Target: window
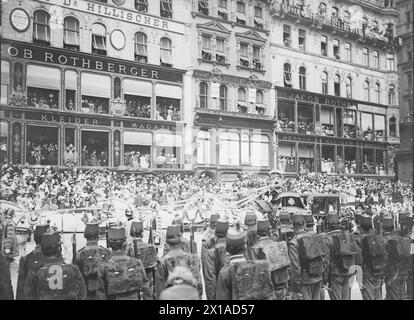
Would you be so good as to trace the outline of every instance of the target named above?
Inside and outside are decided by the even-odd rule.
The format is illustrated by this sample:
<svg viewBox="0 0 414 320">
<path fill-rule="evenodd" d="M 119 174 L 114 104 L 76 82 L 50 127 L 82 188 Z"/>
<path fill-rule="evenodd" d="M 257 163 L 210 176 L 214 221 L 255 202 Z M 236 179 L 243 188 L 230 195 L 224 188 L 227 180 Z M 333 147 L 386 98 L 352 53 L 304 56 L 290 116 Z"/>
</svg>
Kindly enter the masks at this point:
<svg viewBox="0 0 414 320">
<path fill-rule="evenodd" d="M 227 109 L 227 99 L 228 91 L 227 86 L 223 85 L 220 85 L 219 90 L 219 95 L 220 109 L 224 111 L 228 110 Z"/>
<path fill-rule="evenodd" d="M 261 54 L 261 48 L 258 46 L 253 46 L 253 68 L 258 70 L 262 70 Z"/>
<path fill-rule="evenodd" d="M 388 89 L 388 103 L 389 105 L 393 105 L 397 104 L 395 102 L 395 87 L 394 85 L 390 85 Z"/>
<path fill-rule="evenodd" d="M 211 46 L 211 38 L 213 38 L 209 35 L 202 35 L 202 59 L 205 60 L 211 61 L 212 57 Z"/>
<path fill-rule="evenodd" d="M 220 63 L 224 63 L 226 62 L 225 49 L 225 39 L 221 38 L 216 38 L 216 61 Z"/>
<path fill-rule="evenodd" d="M 321 78 L 322 94 L 328 94 L 328 76 L 327 72 L 322 72 Z"/>
<path fill-rule="evenodd" d="M 300 49 L 305 50 L 306 48 L 306 30 L 302 29 L 299 29 L 298 44 Z"/>
<path fill-rule="evenodd" d="M 64 20 L 64 48 L 72 50 L 79 51 L 79 36 L 80 38 L 79 31 L 79 21 L 76 19 L 72 17 L 66 17 Z"/>
<path fill-rule="evenodd" d="M 14 90 L 18 91 L 23 89 L 23 67 L 22 63 L 18 62 L 17 61 L 14 65 Z"/>
<path fill-rule="evenodd" d="M 150 132 L 138 132 L 124 131 L 123 135 L 124 151 L 124 165 L 133 170 L 146 169 L 151 168 L 151 151 L 153 136 Z"/>
<path fill-rule="evenodd" d="M 348 22 L 349 24 L 350 19 L 350 15 L 349 11 L 344 11 L 344 16 L 343 14 L 345 22 Z"/>
<path fill-rule="evenodd" d="M 182 137 L 179 135 L 162 133 L 158 133 L 155 135 L 156 155 L 156 168 L 172 168 L 176 169 L 182 167 L 182 146 L 183 148 Z"/>
<path fill-rule="evenodd" d="M 339 60 L 340 58 L 340 43 L 338 39 L 334 39 L 333 44 L 333 54 L 335 58 Z"/>
<path fill-rule="evenodd" d="M 95 131 L 91 131 L 81 130 L 81 143 L 82 147 L 81 154 L 81 166 L 108 166 L 108 144 L 109 136 L 108 132 Z"/>
<path fill-rule="evenodd" d="M 262 21 L 263 15 L 262 8 L 258 6 L 255 6 L 254 9 L 254 23 L 255 27 L 259 29 L 263 29 L 263 19 Z"/>
<path fill-rule="evenodd" d="M 379 66 L 379 55 L 378 51 L 374 50 L 376 51 L 373 51 L 373 68 L 377 68 L 378 70 Z"/>
<path fill-rule="evenodd" d="M 240 138 L 238 134 L 233 132 L 224 132 L 219 135 L 219 161 L 220 165 L 232 165 L 236 166 L 240 165 Z"/>
<path fill-rule="evenodd" d="M 245 7 L 245 3 L 241 1 L 237 1 L 237 6 L 236 19 L 236 23 L 239 24 L 245 25 L 246 24 Z"/>
<path fill-rule="evenodd" d="M 172 66 L 172 44 L 171 40 L 165 37 L 164 37 L 160 39 L 160 59 L 161 65 L 166 66 Z"/>
<path fill-rule="evenodd" d="M 241 43 L 240 46 L 240 65 L 245 67 L 249 67 L 248 47 L 248 44 L 244 43 Z"/>
<path fill-rule="evenodd" d="M 346 97 L 348 98 L 352 98 L 352 79 L 351 77 L 347 77 L 346 80 Z"/>
<path fill-rule="evenodd" d="M 394 65 L 394 54 L 390 53 L 388 54 L 387 55 L 387 69 L 388 71 L 392 71 L 395 70 Z"/>
<path fill-rule="evenodd" d="M 106 39 L 106 29 L 104 25 L 98 23 L 94 23 L 92 29 L 92 53 L 96 54 L 105 55 L 107 54 Z"/>
<path fill-rule="evenodd" d="M 283 172 L 295 172 L 297 171 L 296 166 L 296 145 L 293 143 L 279 143 L 278 152 L 278 168 Z"/>
<path fill-rule="evenodd" d="M 204 15 L 208 15 L 209 13 L 209 8 L 208 0 L 198 0 L 198 12 Z"/>
<path fill-rule="evenodd" d="M 227 20 L 228 19 L 227 4 L 227 0 L 219 0 L 218 7 L 218 16 L 222 18 L 223 20 Z"/>
<path fill-rule="evenodd" d="M 306 68 L 302 66 L 299 69 L 299 86 L 300 90 L 306 90 Z"/>
<path fill-rule="evenodd" d="M 332 16 L 333 18 L 338 17 L 338 8 L 334 7 L 332 7 Z"/>
<path fill-rule="evenodd" d="M 365 32 L 365 30 L 368 24 L 368 19 L 365 17 L 363 17 L 362 20 L 362 28 L 364 34 Z"/>
<path fill-rule="evenodd" d="M 7 105 L 9 95 L 10 81 L 10 64 L 8 61 L 2 60 L 1 63 L 1 85 L 0 104 L 3 105 Z M 1 160 L 0 163 L 2 163 Z"/>
<path fill-rule="evenodd" d="M 290 101 L 278 100 L 278 115 L 277 128 L 277 132 L 295 132 L 295 120 L 294 109 L 295 111 L 294 103 Z"/>
<path fill-rule="evenodd" d="M 313 110 L 313 105 L 302 103 L 298 103 L 298 133 L 306 134 L 310 134 L 314 133 L 314 129 Z"/>
<path fill-rule="evenodd" d="M 365 81 L 364 84 L 363 89 L 364 87 L 364 99 L 365 101 L 369 101 L 370 97 L 369 90 L 369 85 L 370 87 L 369 81 Z"/>
<path fill-rule="evenodd" d="M 264 98 L 263 91 L 259 90 L 256 90 L 256 104 L 263 104 L 264 102 Z"/>
<path fill-rule="evenodd" d="M 26 162 L 30 165 L 58 165 L 59 145 L 58 141 L 59 137 L 59 129 L 55 127 L 48 127 L 34 126 L 28 125 L 26 128 L 26 134 L 27 138 L 26 145 Z"/>
<path fill-rule="evenodd" d="M 341 95 L 340 90 L 341 92 L 340 87 L 340 77 L 337 73 L 334 77 L 334 94 L 335 96 L 339 96 Z"/>
<path fill-rule="evenodd" d="M 135 45 L 135 61 L 146 63 L 148 62 L 147 40 L 147 35 L 141 32 L 137 32 L 134 37 Z"/>
<path fill-rule="evenodd" d="M 343 114 L 344 132 L 344 138 L 356 138 L 356 112 L 353 110 L 343 110 Z"/>
<path fill-rule="evenodd" d="M 321 130 L 320 135 L 327 136 L 334 136 L 334 109 L 333 109 L 329 107 L 323 107 L 322 105 L 321 109 L 319 122 L 320 120 Z"/>
<path fill-rule="evenodd" d="M 209 165 L 211 162 L 211 141 L 210 134 L 208 131 L 200 130 L 197 135 L 197 162 L 198 164 L 202 164 Z"/>
<path fill-rule="evenodd" d="M 167 18 L 172 19 L 173 12 L 172 7 L 172 0 L 161 0 L 160 3 L 160 16 L 164 18 Z"/>
<path fill-rule="evenodd" d="M 208 87 L 207 83 L 203 82 L 201 82 L 199 86 L 199 90 L 200 90 L 199 94 L 200 98 L 200 108 L 207 109 L 208 107 Z"/>
<path fill-rule="evenodd" d="M 411 23 L 411 11 L 407 11 L 405 12 L 406 16 L 406 24 L 409 26 Z"/>
<path fill-rule="evenodd" d="M 351 48 L 351 44 L 348 42 L 346 42 L 345 45 L 345 58 L 347 62 L 351 62 L 352 61 Z"/>
<path fill-rule="evenodd" d="M 9 136 L 9 126 L 8 122 L 4 121 L 0 121 L 0 164 L 2 165 L 7 163 L 8 159 L 8 154 L 11 152 L 8 150 Z"/>
<path fill-rule="evenodd" d="M 81 87 L 82 103 L 81 108 L 82 112 L 86 113 L 90 113 L 109 114 L 109 101 L 111 97 L 111 79 L 109 76 L 105 76 L 96 74 L 83 72 L 81 75 Z"/>
<path fill-rule="evenodd" d="M 385 116 L 383 115 L 376 115 L 378 114 L 374 115 L 375 135 L 375 140 L 378 141 L 384 141 L 385 137 Z"/>
<path fill-rule="evenodd" d="M 148 11 L 148 0 L 135 0 L 135 8 L 138 12 L 147 13 Z"/>
<path fill-rule="evenodd" d="M 238 111 L 241 113 L 247 113 L 248 109 L 247 111 L 246 96 L 246 89 L 244 88 L 239 88 L 238 91 L 238 102 L 237 100 Z"/>
<path fill-rule="evenodd" d="M 376 103 L 380 103 L 380 85 L 381 84 L 377 83 L 375 85 L 375 101 Z"/>
<path fill-rule="evenodd" d="M 327 56 L 327 36 L 321 36 L 321 54 L 325 56 Z"/>
<path fill-rule="evenodd" d="M 114 79 L 114 83 L 113 87 L 114 91 L 113 97 L 116 99 L 121 97 L 121 92 L 122 90 L 121 85 L 121 81 L 119 77 L 115 77 Z"/>
<path fill-rule="evenodd" d="M 288 25 L 283 25 L 283 41 L 285 46 L 290 47 L 291 45 L 291 27 Z"/>
<path fill-rule="evenodd" d="M 290 64 L 286 63 L 284 65 L 284 86 L 286 87 L 290 87 L 291 89 L 292 85 L 291 68 Z"/>
<path fill-rule="evenodd" d="M 314 146 L 309 144 L 299 144 L 298 147 L 299 170 L 299 173 L 304 174 L 310 174 L 308 173 L 315 171 L 313 170 L 314 158 Z"/>
<path fill-rule="evenodd" d="M 155 87 L 156 103 L 156 110 L 155 119 L 161 120 L 174 121 L 181 121 L 181 106 L 182 92 L 182 88 L 178 86 L 167 85 L 158 83 Z"/>
<path fill-rule="evenodd" d="M 397 125 L 396 119 L 395 117 L 391 117 L 389 120 L 389 135 L 393 137 L 396 137 L 397 136 L 396 127 L 397 129 L 396 125 Z"/>
<path fill-rule="evenodd" d="M 241 136 L 241 165 L 249 165 L 251 164 L 250 155 L 250 138 L 248 134 L 244 133 Z"/>
<path fill-rule="evenodd" d="M 77 97 L 76 99 L 77 85 L 78 81 L 77 80 L 77 73 L 74 71 L 70 70 L 66 70 L 65 73 L 65 78 L 64 82 L 65 86 L 65 104 L 66 110 L 73 111 L 77 110 Z"/>
<path fill-rule="evenodd" d="M 321 2 L 319 5 L 319 14 L 323 16 L 326 16 L 327 10 L 327 5 L 325 3 Z"/>
<path fill-rule="evenodd" d="M 61 82 L 61 71 L 58 69 L 29 64 L 27 67 L 27 103 L 28 107 L 50 109 L 59 109 Z"/>
<path fill-rule="evenodd" d="M 261 166 L 265 167 L 269 166 L 269 140 L 268 136 L 264 135 L 257 134 L 253 134 L 251 138 L 251 165 L 254 166 Z"/>
<path fill-rule="evenodd" d="M 151 82 L 125 78 L 122 84 L 122 89 L 124 94 L 124 98 L 126 105 L 125 116 L 134 117 L 147 118 L 151 118 L 151 106 L 152 90 L 153 90 Z"/>
<path fill-rule="evenodd" d="M 405 75 L 406 80 L 406 84 L 405 86 L 406 88 L 410 88 L 411 90 L 413 83 L 413 76 L 412 72 L 406 72 Z"/>
<path fill-rule="evenodd" d="M 362 131 L 363 137 L 363 139 L 368 140 L 373 140 L 374 136 L 373 129 L 373 114 L 369 113 L 361 112 L 359 114 L 359 120 L 360 122 L 359 127 Z"/>
<path fill-rule="evenodd" d="M 50 20 L 50 14 L 42 10 L 37 10 L 39 11 L 35 11 L 34 15 L 33 26 L 33 42 L 38 44 L 49 45 L 50 45 L 50 28 L 49 24 Z"/>
<path fill-rule="evenodd" d="M 365 47 L 363 49 L 363 65 L 365 66 L 369 66 L 369 49 Z"/>
</svg>

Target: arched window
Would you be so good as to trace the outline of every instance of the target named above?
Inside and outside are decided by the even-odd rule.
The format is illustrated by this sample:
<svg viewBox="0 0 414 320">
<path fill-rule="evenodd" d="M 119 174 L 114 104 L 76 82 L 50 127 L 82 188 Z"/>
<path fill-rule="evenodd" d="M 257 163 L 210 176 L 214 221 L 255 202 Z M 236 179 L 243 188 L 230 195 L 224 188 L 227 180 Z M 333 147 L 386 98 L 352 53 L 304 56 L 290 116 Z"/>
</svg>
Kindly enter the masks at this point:
<svg viewBox="0 0 414 320">
<path fill-rule="evenodd" d="M 167 18 L 172 19 L 173 17 L 172 0 L 161 0 L 160 3 L 160 16 L 164 18 Z"/>
<path fill-rule="evenodd" d="M 33 42 L 38 44 L 49 45 L 50 45 L 50 26 L 49 24 L 50 20 L 50 16 L 48 12 L 41 10 L 39 10 L 34 12 L 33 29 Z"/>
<path fill-rule="evenodd" d="M 323 16 L 326 16 L 327 10 L 327 5 L 325 3 L 321 2 L 320 1 L 319 8 L 319 14 Z"/>
<path fill-rule="evenodd" d="M 227 99 L 228 91 L 227 86 L 223 85 L 220 85 L 219 90 L 219 95 L 220 109 L 224 111 L 228 110 L 227 109 Z"/>
<path fill-rule="evenodd" d="M 321 76 L 321 80 L 322 92 L 324 94 L 328 94 L 328 76 L 327 72 L 323 71 L 325 72 L 322 72 Z"/>
<path fill-rule="evenodd" d="M 395 86 L 393 85 L 389 85 L 388 92 L 388 104 L 391 105 L 395 105 Z"/>
<path fill-rule="evenodd" d="M 103 25 L 99 23 L 94 23 L 92 27 L 92 53 L 96 54 L 105 55 L 107 54 L 106 39 L 106 27 Z"/>
<path fill-rule="evenodd" d="M 121 81 L 119 77 L 115 77 L 114 80 L 114 96 L 113 96 L 116 100 L 116 98 L 120 98 L 121 96 Z"/>
<path fill-rule="evenodd" d="M 246 89 L 244 88 L 239 88 L 238 91 L 238 101 L 242 101 L 245 102 L 246 100 Z"/>
<path fill-rule="evenodd" d="M 209 132 L 204 130 L 200 130 L 197 135 L 196 141 L 197 145 L 197 160 L 198 164 L 200 164 L 209 165 L 211 161 L 211 151 L 210 153 L 211 147 L 211 139 L 210 134 Z"/>
<path fill-rule="evenodd" d="M 199 86 L 200 107 L 200 108 L 207 109 L 208 107 L 208 86 L 206 82 L 201 82 Z"/>
<path fill-rule="evenodd" d="M 367 79 L 364 83 L 364 99 L 365 101 L 369 101 L 370 97 L 369 89 L 369 85 L 370 85 L 368 80 Z"/>
<path fill-rule="evenodd" d="M 236 23 L 244 25 L 246 24 L 246 17 L 245 15 L 246 11 L 246 7 L 244 2 L 242 1 L 237 1 L 236 6 L 237 4 L 236 13 Z"/>
<path fill-rule="evenodd" d="M 198 12 L 205 15 L 209 15 L 209 5 L 208 0 L 198 0 Z"/>
<path fill-rule="evenodd" d="M 240 166 L 240 137 L 238 133 L 232 132 L 224 132 L 219 135 L 219 161 L 220 165 L 227 165 Z"/>
<path fill-rule="evenodd" d="M 256 90 L 256 104 L 263 104 L 264 98 L 263 91 L 261 90 Z"/>
<path fill-rule="evenodd" d="M 346 78 L 346 94 L 347 98 L 351 98 L 352 96 L 352 79 L 350 76 Z"/>
<path fill-rule="evenodd" d="M 138 12 L 147 13 L 148 11 L 148 0 L 135 0 L 135 8 Z"/>
<path fill-rule="evenodd" d="M 345 22 L 349 22 L 350 20 L 350 15 L 349 11 L 344 11 L 344 18 Z"/>
<path fill-rule="evenodd" d="M 302 66 L 299 69 L 299 86 L 300 90 L 306 90 L 306 68 Z"/>
<path fill-rule="evenodd" d="M 332 7 L 332 16 L 333 18 L 338 17 L 338 8 L 336 7 Z"/>
<path fill-rule="evenodd" d="M 391 117 L 389 120 L 389 135 L 393 137 L 396 137 L 397 136 L 396 129 L 396 119 L 395 117 Z"/>
<path fill-rule="evenodd" d="M 380 103 L 380 83 L 377 82 L 375 85 L 375 101 L 376 103 Z"/>
<path fill-rule="evenodd" d="M 340 84 L 340 76 L 337 74 L 335 74 L 334 79 L 334 92 L 335 96 L 339 96 L 341 95 Z"/>
<path fill-rule="evenodd" d="M 289 63 L 285 63 L 284 66 L 284 86 L 287 87 L 291 88 L 292 86 L 291 68 L 290 64 Z"/>
<path fill-rule="evenodd" d="M 80 40 L 79 27 L 79 21 L 76 19 L 72 17 L 66 17 L 64 20 L 64 48 L 65 48 L 70 50 L 79 51 Z"/>
<path fill-rule="evenodd" d="M 170 39 L 165 37 L 164 37 L 160 39 L 160 59 L 161 65 L 168 66 L 172 67 L 172 43 Z"/>
<path fill-rule="evenodd" d="M 148 59 L 147 46 L 147 38 L 146 34 L 141 32 L 137 32 L 134 37 L 135 45 L 135 61 L 141 62 L 143 63 L 147 63 Z"/>
<path fill-rule="evenodd" d="M 246 102 L 247 98 L 246 93 L 246 89 L 244 88 L 239 88 L 238 91 L 238 99 L 237 103 L 238 111 L 241 113 L 247 113 L 247 104 Z"/>
</svg>

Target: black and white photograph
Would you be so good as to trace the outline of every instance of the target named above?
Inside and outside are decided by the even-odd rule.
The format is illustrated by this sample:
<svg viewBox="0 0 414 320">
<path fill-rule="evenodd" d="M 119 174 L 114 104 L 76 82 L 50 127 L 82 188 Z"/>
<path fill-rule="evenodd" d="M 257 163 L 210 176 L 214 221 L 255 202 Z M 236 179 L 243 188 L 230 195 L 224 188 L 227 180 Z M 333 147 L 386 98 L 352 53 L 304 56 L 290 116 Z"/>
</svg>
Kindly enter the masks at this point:
<svg viewBox="0 0 414 320">
<path fill-rule="evenodd" d="M 207 314 L 232 314 L 246 319 L 255 315 L 255 300 L 413 300 L 414 229 L 413 158 L 413 54 L 413 0 L 1 0 L 0 191 L 0 300 L 162 300 L 157 315 L 194 317 L 203 312 L 191 306 L 191 301 L 204 299 Z M 241 308 L 228 303 L 243 299 Z M 172 300 L 185 300 L 180 304 L 167 304 Z"/>
</svg>

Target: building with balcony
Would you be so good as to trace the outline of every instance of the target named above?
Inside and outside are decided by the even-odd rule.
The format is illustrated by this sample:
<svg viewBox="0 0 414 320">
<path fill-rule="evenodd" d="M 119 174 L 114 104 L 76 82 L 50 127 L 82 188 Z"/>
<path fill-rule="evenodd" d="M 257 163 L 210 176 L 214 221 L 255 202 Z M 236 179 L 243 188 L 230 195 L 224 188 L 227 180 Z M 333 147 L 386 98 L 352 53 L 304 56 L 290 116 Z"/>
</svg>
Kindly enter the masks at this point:
<svg viewBox="0 0 414 320">
<path fill-rule="evenodd" d="M 402 40 L 403 45 L 398 52 L 398 62 L 397 67 L 400 80 L 399 92 L 400 98 L 399 102 L 400 112 L 400 131 L 401 143 L 396 157 L 398 178 L 402 180 L 413 181 L 413 133 L 414 135 L 413 118 L 414 114 L 413 107 L 413 23 L 413 1 L 396 1 L 396 7 L 399 13 L 399 18 L 397 24 L 397 34 Z"/>
<path fill-rule="evenodd" d="M 184 104 L 184 78 L 189 48 L 189 26 L 185 22 L 190 16 L 190 7 L 183 1 L 162 0 L 158 1 L 133 0 L 28 0 L 3 2 L 1 15 L 4 22 L 2 27 L 1 90 L 0 110 L 2 155 L 0 161 L 18 164 L 59 166 L 106 167 L 138 170 L 159 169 L 188 169 L 184 162 L 185 147 L 184 143 L 185 129 L 184 117 L 187 111 Z"/>
<path fill-rule="evenodd" d="M 396 50 L 400 45 L 400 40 L 395 35 L 395 29 L 398 13 L 391 1 L 273 1 L 270 9 L 272 20 L 270 39 L 270 46 L 272 82 L 275 86 L 276 96 L 276 166 L 281 172 L 300 173 L 320 172 L 370 176 L 378 175 L 391 177 L 394 175 L 393 160 L 388 151 L 399 143 L 398 78 L 396 67 Z"/>
</svg>

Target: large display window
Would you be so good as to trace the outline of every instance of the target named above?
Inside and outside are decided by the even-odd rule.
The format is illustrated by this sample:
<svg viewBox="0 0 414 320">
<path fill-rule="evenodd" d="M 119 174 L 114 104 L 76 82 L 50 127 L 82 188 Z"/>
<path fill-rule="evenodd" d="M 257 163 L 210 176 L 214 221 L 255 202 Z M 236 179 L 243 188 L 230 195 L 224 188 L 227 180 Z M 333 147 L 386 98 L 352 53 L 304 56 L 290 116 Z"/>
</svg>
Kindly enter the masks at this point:
<svg viewBox="0 0 414 320">
<path fill-rule="evenodd" d="M 376 156 L 375 158 L 376 162 L 375 173 L 380 175 L 384 175 L 387 173 L 386 170 L 387 166 L 386 165 L 386 150 L 377 149 L 375 152 Z"/>
<path fill-rule="evenodd" d="M 108 132 L 89 130 L 81 130 L 81 166 L 108 166 L 108 142 L 109 144 L 108 136 L 109 136 Z"/>
<path fill-rule="evenodd" d="M 81 110 L 86 113 L 96 113 L 109 114 L 109 100 L 111 96 L 111 78 L 108 76 L 106 76 L 83 72 L 81 75 L 81 87 L 82 101 Z"/>
<path fill-rule="evenodd" d="M 363 156 L 362 163 L 362 173 L 365 174 L 373 174 L 375 173 L 374 158 L 374 150 L 372 149 L 365 148 L 363 149 L 362 158 Z"/>
<path fill-rule="evenodd" d="M 334 116 L 334 109 L 327 107 L 323 107 L 322 105 L 320 112 L 320 117 L 319 122 L 320 120 L 321 130 L 320 135 L 325 136 L 333 136 L 335 135 L 334 128 L 335 121 Z"/>
<path fill-rule="evenodd" d="M 0 164 L 4 164 L 7 163 L 8 159 L 7 160 L 8 155 L 8 151 L 9 133 L 9 126 L 8 122 L 4 121 L 0 121 Z"/>
<path fill-rule="evenodd" d="M 343 134 L 344 138 L 356 138 L 356 132 L 357 134 L 356 127 L 356 112 L 353 110 L 344 110 L 343 113 Z"/>
<path fill-rule="evenodd" d="M 361 131 L 362 135 L 361 137 L 365 140 L 373 140 L 374 138 L 373 123 L 373 114 L 370 113 L 360 112 L 358 122 L 358 126 Z"/>
<path fill-rule="evenodd" d="M 2 60 L 1 63 L 1 87 L 0 104 L 5 105 L 7 104 L 8 100 L 9 93 L 8 93 L 10 85 L 10 63 L 7 61 Z"/>
<path fill-rule="evenodd" d="M 71 70 L 67 70 L 66 72 L 65 70 L 65 106 L 66 110 L 71 111 L 75 111 L 77 108 L 77 104 L 76 106 L 77 101 L 76 97 L 77 87 L 77 74 L 76 72 Z"/>
<path fill-rule="evenodd" d="M 313 105 L 300 103 L 298 105 L 298 133 L 309 134 L 315 133 L 314 132 L 313 109 Z"/>
<path fill-rule="evenodd" d="M 254 166 L 260 166 L 265 167 L 269 166 L 269 137 L 265 135 L 257 134 L 253 134 L 251 138 L 251 165 Z"/>
<path fill-rule="evenodd" d="M 147 132 L 132 132 L 126 131 L 123 133 L 124 153 L 124 165 L 133 170 L 143 169 L 147 169 L 151 167 L 151 154 L 152 138 L 152 134 Z"/>
<path fill-rule="evenodd" d="M 378 141 L 385 141 L 385 116 L 383 115 L 375 115 L 374 117 L 375 135 L 375 140 Z"/>
<path fill-rule="evenodd" d="M 28 64 L 27 69 L 27 103 L 28 107 L 48 109 L 59 109 L 59 97 L 61 82 L 61 71 L 56 68 L 52 68 Z"/>
<path fill-rule="evenodd" d="M 181 121 L 181 107 L 182 91 L 181 87 L 162 84 L 157 84 L 155 87 L 156 102 L 155 119 L 165 120 L 172 121 Z"/>
<path fill-rule="evenodd" d="M 54 127 L 47 127 L 27 125 L 26 130 L 26 163 L 30 165 L 58 165 L 59 143 L 58 145 L 59 135 L 59 129 Z"/>
<path fill-rule="evenodd" d="M 223 132 L 219 134 L 219 161 L 220 165 L 227 165 L 240 166 L 240 137 L 238 133 L 232 132 Z"/>
<path fill-rule="evenodd" d="M 278 100 L 278 124 L 281 132 L 295 132 L 295 114 L 294 116 L 295 110 L 295 105 L 293 102 L 281 100 Z"/>
<path fill-rule="evenodd" d="M 209 132 L 205 130 L 200 130 L 197 134 L 196 142 L 197 144 L 197 163 L 200 164 L 209 165 L 211 162 L 211 137 Z"/>
<path fill-rule="evenodd" d="M 283 142 L 278 144 L 278 168 L 283 172 L 296 172 L 296 145 L 293 143 L 287 143 Z"/>
<path fill-rule="evenodd" d="M 307 174 L 314 171 L 313 169 L 314 163 L 314 145 L 308 144 L 299 144 L 298 147 L 299 170 L 299 173 L 303 174 Z"/>
<path fill-rule="evenodd" d="M 157 168 L 168 168 L 177 169 L 182 167 L 182 137 L 178 135 L 170 133 L 156 133 L 155 137 L 156 165 Z"/>
<path fill-rule="evenodd" d="M 334 146 L 328 145 L 323 145 L 322 147 L 321 162 L 321 172 L 324 172 L 328 174 L 331 174 L 335 172 L 335 161 L 334 163 L 335 157 L 335 150 Z"/>
<path fill-rule="evenodd" d="M 126 116 L 146 118 L 151 118 L 151 106 L 152 88 L 152 84 L 149 82 L 140 81 L 129 79 L 124 79 L 123 82 L 124 99 L 126 103 Z"/>
<path fill-rule="evenodd" d="M 346 174 L 356 174 L 357 172 L 356 157 L 357 159 L 357 148 L 355 147 L 344 147 L 344 158 L 345 156 L 344 163 L 344 170 Z"/>
</svg>

